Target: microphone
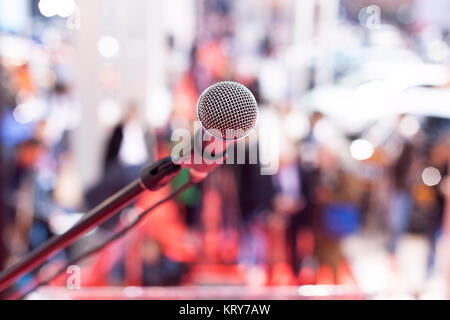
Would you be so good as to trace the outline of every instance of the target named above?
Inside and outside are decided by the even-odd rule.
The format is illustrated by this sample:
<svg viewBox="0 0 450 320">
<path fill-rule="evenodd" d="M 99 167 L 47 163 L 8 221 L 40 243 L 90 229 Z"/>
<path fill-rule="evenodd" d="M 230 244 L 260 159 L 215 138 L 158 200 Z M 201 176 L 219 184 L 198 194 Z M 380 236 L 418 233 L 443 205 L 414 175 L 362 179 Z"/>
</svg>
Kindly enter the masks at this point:
<svg viewBox="0 0 450 320">
<path fill-rule="evenodd" d="M 203 135 L 203 139 L 196 145 L 185 155 L 178 159 L 166 158 L 158 161 L 144 168 L 141 173 L 140 177 L 86 213 L 84 217 L 75 225 L 63 234 L 53 237 L 31 252 L 19 262 L 7 269 L 0 272 L 0 292 L 7 288 L 22 275 L 32 270 L 43 263 L 57 252 L 67 247 L 84 234 L 112 217 L 133 201 L 145 190 L 156 190 L 167 184 L 183 168 L 190 168 L 191 182 L 198 182 L 205 178 L 211 171 L 224 162 L 210 160 L 224 159 L 226 155 L 226 146 L 249 135 L 255 127 L 258 115 L 258 110 L 256 100 L 249 90 L 244 86 L 235 82 L 225 81 L 216 84 L 206 89 L 200 97 L 197 106 L 197 116 L 202 128 L 196 134 Z M 192 160 L 196 155 L 201 157 L 198 163 Z"/>
<path fill-rule="evenodd" d="M 256 100 L 252 93 L 244 86 L 238 83 L 230 81 L 224 81 L 215 84 L 206 89 L 201 95 L 198 101 L 196 110 L 197 118 L 202 128 L 195 133 L 194 142 L 194 147 L 189 154 L 183 156 L 179 159 L 174 159 L 174 162 L 190 169 L 193 180 L 198 182 L 206 177 L 210 172 L 223 163 L 226 157 L 226 149 L 235 142 L 244 138 L 250 134 L 254 129 L 256 125 L 258 116 L 258 109 Z"/>
<path fill-rule="evenodd" d="M 230 81 L 224 81 L 215 84 L 206 89 L 201 95 L 197 104 L 197 117 L 204 130 L 217 139 L 224 141 L 236 141 L 244 138 L 251 133 L 256 124 L 258 116 L 258 109 L 256 100 L 251 91 L 241 84 Z"/>
</svg>

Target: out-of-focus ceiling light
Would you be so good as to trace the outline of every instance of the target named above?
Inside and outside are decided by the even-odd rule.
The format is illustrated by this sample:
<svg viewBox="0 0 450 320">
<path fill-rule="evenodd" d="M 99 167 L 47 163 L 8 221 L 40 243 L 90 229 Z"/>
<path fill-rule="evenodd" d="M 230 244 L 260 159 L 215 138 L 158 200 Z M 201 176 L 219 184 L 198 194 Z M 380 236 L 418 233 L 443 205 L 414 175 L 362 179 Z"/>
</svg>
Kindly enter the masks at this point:
<svg viewBox="0 0 450 320">
<path fill-rule="evenodd" d="M 415 117 L 410 115 L 406 115 L 408 116 L 403 117 L 399 124 L 399 129 L 401 134 L 406 137 L 411 137 L 415 135 L 419 130 L 420 129 L 420 125 L 419 120 Z"/>
<path fill-rule="evenodd" d="M 53 0 L 40 0 L 38 6 L 39 9 L 41 14 L 46 17 L 51 17 L 57 14 L 56 13 L 55 1 Z"/>
<path fill-rule="evenodd" d="M 25 124 L 30 123 L 33 119 L 33 113 L 31 109 L 25 104 L 20 104 L 14 109 L 13 114 L 14 118 L 17 122 L 21 124 Z"/>
<path fill-rule="evenodd" d="M 46 17 L 51 17 L 57 15 L 64 18 L 71 16 L 75 12 L 76 8 L 76 4 L 75 4 L 74 0 L 40 0 L 38 4 L 39 9 L 41 14 Z"/>
<path fill-rule="evenodd" d="M 351 143 L 350 150 L 350 152 L 353 158 L 357 160 L 366 160 L 370 158 L 373 154 L 374 152 L 374 148 L 371 142 L 368 141 L 364 139 L 357 139 Z"/>
<path fill-rule="evenodd" d="M 436 186 L 440 182 L 442 177 L 438 169 L 437 169 L 433 167 L 427 167 L 422 171 L 422 175 L 421 175 L 423 183 L 428 186 Z"/>
<path fill-rule="evenodd" d="M 100 55 L 107 58 L 112 58 L 118 55 L 120 51 L 120 47 L 118 42 L 114 37 L 110 36 L 103 36 L 98 40 L 97 47 Z"/>
<path fill-rule="evenodd" d="M 427 54 L 430 59 L 434 62 L 442 62 L 446 60 L 449 55 L 449 50 L 448 46 L 445 42 L 440 40 L 437 40 L 430 43 L 427 48 Z"/>
<path fill-rule="evenodd" d="M 22 103 L 18 104 L 15 108 L 13 112 L 13 116 L 16 121 L 21 124 L 27 124 L 36 121 L 40 119 L 44 116 L 46 108 L 43 102 L 35 98 L 31 97 L 27 99 Z"/>
</svg>

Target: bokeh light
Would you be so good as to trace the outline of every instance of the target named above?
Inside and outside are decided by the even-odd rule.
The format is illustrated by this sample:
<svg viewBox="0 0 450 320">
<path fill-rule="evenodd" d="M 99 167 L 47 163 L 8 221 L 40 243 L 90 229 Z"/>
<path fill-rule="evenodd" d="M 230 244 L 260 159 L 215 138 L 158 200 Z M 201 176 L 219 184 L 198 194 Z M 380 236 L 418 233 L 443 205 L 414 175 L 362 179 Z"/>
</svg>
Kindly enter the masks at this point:
<svg viewBox="0 0 450 320">
<path fill-rule="evenodd" d="M 438 185 L 441 180 L 442 177 L 439 170 L 433 167 L 428 167 L 423 170 L 421 175 L 423 183 L 428 186 L 434 186 Z"/>
<path fill-rule="evenodd" d="M 70 16 L 74 13 L 76 9 L 76 5 L 74 0 L 39 0 L 38 7 L 42 15 L 46 17 L 52 17 L 56 15 L 65 18 Z"/>
<path fill-rule="evenodd" d="M 120 51 L 120 47 L 119 43 L 116 38 L 115 38 L 109 35 L 101 37 L 98 41 L 97 46 L 99 54 L 104 57 L 108 58 L 112 58 L 117 56 L 118 55 Z"/>
<path fill-rule="evenodd" d="M 372 143 L 364 139 L 357 139 L 351 143 L 350 150 L 352 157 L 357 160 L 366 160 L 372 157 L 374 150 Z"/>
</svg>

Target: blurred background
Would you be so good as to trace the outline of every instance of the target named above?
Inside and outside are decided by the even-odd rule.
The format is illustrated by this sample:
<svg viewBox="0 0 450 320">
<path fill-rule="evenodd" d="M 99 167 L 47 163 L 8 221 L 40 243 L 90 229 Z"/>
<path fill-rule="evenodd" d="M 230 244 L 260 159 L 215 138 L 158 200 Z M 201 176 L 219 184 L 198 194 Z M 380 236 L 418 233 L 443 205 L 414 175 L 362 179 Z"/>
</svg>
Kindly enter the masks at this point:
<svg viewBox="0 0 450 320">
<path fill-rule="evenodd" d="M 0 0 L 0 186 L 0 269 L 10 266 L 39 244 L 71 227 L 86 211 L 137 177 L 142 166 L 170 154 L 172 130 L 192 127 L 198 95 L 210 85 L 221 80 L 234 80 L 247 86 L 256 97 L 260 110 L 259 125 L 279 138 L 278 169 L 275 175 L 260 175 L 261 164 L 225 165 L 216 170 L 205 181 L 160 207 L 129 235 L 79 264 L 82 290 L 66 290 L 68 274 L 63 274 L 35 294 L 39 298 L 84 297 L 207 297 L 324 298 L 450 299 L 450 97 L 450 2 L 446 0 L 127 0 Z M 22 290 L 39 279 L 45 279 L 67 261 L 127 225 L 139 210 L 149 207 L 187 180 L 188 172 L 182 172 L 171 185 L 157 192 L 148 192 L 114 219 L 95 229 L 41 268 L 17 282 L 12 291 Z M 241 148 L 264 150 L 265 141 L 261 136 L 257 143 L 240 143 Z"/>
</svg>

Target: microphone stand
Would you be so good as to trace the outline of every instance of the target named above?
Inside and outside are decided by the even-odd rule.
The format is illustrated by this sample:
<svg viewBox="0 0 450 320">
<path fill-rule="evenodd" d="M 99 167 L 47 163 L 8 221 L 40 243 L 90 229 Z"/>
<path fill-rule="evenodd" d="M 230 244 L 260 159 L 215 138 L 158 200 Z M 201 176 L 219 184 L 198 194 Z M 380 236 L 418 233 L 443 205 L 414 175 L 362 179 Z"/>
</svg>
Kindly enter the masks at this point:
<svg viewBox="0 0 450 320">
<path fill-rule="evenodd" d="M 85 217 L 75 225 L 63 234 L 53 237 L 25 256 L 23 260 L 12 266 L 0 272 L 0 293 L 14 283 L 18 278 L 31 271 L 43 263 L 59 251 L 67 247 L 80 237 L 115 215 L 134 200 L 143 192 L 147 190 L 157 190 L 169 182 L 180 170 L 181 166 L 173 162 L 169 156 L 152 164 L 144 168 L 141 173 L 140 177 L 86 213 Z"/>
</svg>

